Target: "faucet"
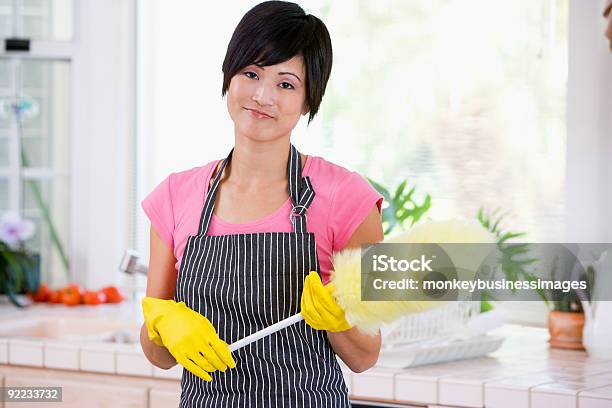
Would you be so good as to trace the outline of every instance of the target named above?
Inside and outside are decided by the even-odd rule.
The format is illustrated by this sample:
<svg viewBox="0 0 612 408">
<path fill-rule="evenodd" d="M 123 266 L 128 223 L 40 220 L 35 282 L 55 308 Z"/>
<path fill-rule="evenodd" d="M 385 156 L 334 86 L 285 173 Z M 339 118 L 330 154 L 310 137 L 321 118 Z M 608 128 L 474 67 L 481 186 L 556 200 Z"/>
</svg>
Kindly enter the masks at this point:
<svg viewBox="0 0 612 408">
<path fill-rule="evenodd" d="M 126 249 L 124 253 L 123 257 L 120 263 L 119 268 L 121 271 L 131 275 L 138 273 L 145 275 L 149 274 L 148 273 L 148 267 L 146 264 L 139 262 L 140 258 L 139 254 L 135 250 L 131 249 Z"/>
<path fill-rule="evenodd" d="M 146 291 L 146 282 L 143 286 L 143 281 L 137 277 L 142 274 L 146 278 L 148 271 L 148 265 L 140 262 L 140 256 L 134 249 L 126 249 L 119 265 L 119 270 L 123 272 L 127 275 L 126 277 L 124 289 L 129 293 L 128 297 L 133 302 L 139 303 L 139 300 Z"/>
</svg>

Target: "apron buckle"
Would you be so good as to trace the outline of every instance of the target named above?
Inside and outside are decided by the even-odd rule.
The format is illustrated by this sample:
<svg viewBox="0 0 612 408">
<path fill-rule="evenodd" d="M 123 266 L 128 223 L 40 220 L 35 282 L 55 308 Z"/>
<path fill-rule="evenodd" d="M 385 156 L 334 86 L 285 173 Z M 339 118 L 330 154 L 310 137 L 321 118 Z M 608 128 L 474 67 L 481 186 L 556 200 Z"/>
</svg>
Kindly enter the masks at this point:
<svg viewBox="0 0 612 408">
<path fill-rule="evenodd" d="M 303 205 L 297 205 L 292 207 L 289 217 L 289 219 L 292 223 L 292 216 L 297 216 L 304 217 L 306 221 L 307 217 L 306 213 L 307 209 L 308 208 Z M 298 212 L 296 212 L 296 209 L 300 208 L 300 207 L 304 209 L 304 213 L 303 214 Z"/>
</svg>

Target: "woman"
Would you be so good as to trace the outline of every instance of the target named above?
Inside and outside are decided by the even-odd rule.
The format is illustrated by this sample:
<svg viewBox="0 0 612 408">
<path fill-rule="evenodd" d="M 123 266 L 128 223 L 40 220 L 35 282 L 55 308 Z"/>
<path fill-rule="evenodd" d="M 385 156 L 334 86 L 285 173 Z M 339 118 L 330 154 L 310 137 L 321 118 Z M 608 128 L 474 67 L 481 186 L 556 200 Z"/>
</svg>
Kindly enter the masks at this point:
<svg viewBox="0 0 612 408">
<path fill-rule="evenodd" d="M 227 95 L 227 107 L 234 126 L 234 147 L 225 159 L 168 176 L 141 204 L 151 222 L 149 276 L 143 307 L 145 321 L 141 333 L 141 344 L 147 358 L 155 365 L 166 370 L 178 363 L 184 366 L 180 406 L 286 406 L 349 407 L 348 396 L 336 354 L 355 372 L 362 372 L 375 364 L 380 348 L 380 334 L 368 337 L 349 325 L 344 314 L 322 282 L 328 282 L 332 251 L 383 240 L 380 210 L 383 198 L 358 174 L 316 156 L 301 155 L 290 142 L 290 136 L 301 115 L 309 114 L 309 123 L 317 112 L 331 71 L 332 57 L 331 42 L 325 24 L 293 3 L 271 1 L 257 5 L 243 17 L 231 38 L 223 65 L 223 95 Z M 301 311 L 305 320 L 231 353 L 228 344 Z"/>
</svg>

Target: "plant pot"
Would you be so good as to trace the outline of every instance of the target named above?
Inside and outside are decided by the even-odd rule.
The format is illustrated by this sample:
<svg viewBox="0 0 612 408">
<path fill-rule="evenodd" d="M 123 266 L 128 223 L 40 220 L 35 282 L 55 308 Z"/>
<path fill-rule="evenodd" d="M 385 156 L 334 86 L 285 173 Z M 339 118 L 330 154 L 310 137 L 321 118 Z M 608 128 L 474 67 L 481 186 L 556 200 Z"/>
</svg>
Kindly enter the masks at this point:
<svg viewBox="0 0 612 408">
<path fill-rule="evenodd" d="M 585 319 L 583 313 L 570 312 L 550 311 L 548 319 L 548 326 L 550 337 L 549 342 L 550 346 L 554 348 L 578 350 L 583 350 L 582 336 Z"/>
</svg>

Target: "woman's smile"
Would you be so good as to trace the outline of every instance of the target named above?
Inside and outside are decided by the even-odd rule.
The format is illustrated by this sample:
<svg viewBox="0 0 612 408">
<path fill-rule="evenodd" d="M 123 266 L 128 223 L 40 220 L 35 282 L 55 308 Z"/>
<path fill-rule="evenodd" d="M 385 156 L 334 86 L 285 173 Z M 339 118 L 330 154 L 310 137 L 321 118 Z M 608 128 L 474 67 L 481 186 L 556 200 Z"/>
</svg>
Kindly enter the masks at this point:
<svg viewBox="0 0 612 408">
<path fill-rule="evenodd" d="M 256 109 L 250 108 L 245 108 L 247 107 L 243 108 L 246 109 L 251 115 L 253 117 L 257 119 L 273 119 L 273 116 L 270 115 Z"/>
</svg>

